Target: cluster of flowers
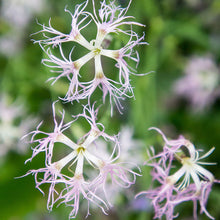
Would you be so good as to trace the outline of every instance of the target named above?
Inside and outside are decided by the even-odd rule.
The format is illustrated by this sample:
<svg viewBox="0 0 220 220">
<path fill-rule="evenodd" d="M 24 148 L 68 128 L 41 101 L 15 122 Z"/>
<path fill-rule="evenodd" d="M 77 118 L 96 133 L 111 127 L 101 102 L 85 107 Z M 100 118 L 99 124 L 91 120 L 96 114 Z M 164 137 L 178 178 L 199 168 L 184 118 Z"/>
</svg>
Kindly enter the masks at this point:
<svg viewBox="0 0 220 220">
<path fill-rule="evenodd" d="M 73 14 L 65 8 L 72 18 L 70 34 L 66 34 L 54 29 L 49 21 L 49 26 L 41 25 L 43 29 L 37 33 L 43 33 L 44 39 L 36 40 L 47 55 L 42 61 L 44 65 L 51 68 L 57 75 L 49 79 L 54 83 L 64 77 L 70 82 L 65 97 L 60 99 L 66 102 L 76 103 L 86 99 L 89 103 L 84 106 L 82 113 L 73 116 L 70 122 L 64 124 L 65 112 L 61 111 L 61 121 L 56 120 L 55 101 L 52 106 L 54 123 L 55 126 L 53 132 L 49 133 L 39 130 L 42 123 L 32 133 L 31 143 L 36 143 L 31 158 L 26 161 L 31 161 L 34 157 L 43 152 L 45 156 L 45 167 L 35 170 L 30 170 L 25 176 L 31 174 L 35 176 L 36 187 L 43 193 L 41 184 L 49 184 L 47 207 L 50 211 L 55 204 L 64 204 L 73 208 L 68 218 L 75 218 L 79 210 L 80 196 L 88 202 L 88 216 L 90 212 L 89 207 L 94 204 L 105 213 L 112 206 L 108 196 L 109 182 L 117 187 L 127 188 L 134 184 L 139 173 L 140 169 L 136 166 L 137 172 L 133 170 L 135 164 L 124 161 L 119 161 L 121 154 L 120 134 L 111 136 L 106 133 L 104 125 L 97 121 L 98 111 L 93 102 L 91 105 L 91 97 L 97 88 L 101 89 L 103 104 L 108 96 L 111 107 L 111 116 L 113 112 L 114 104 L 121 114 L 123 107 L 120 101 L 126 97 L 133 97 L 133 89 L 130 83 L 130 74 L 135 74 L 135 70 L 128 64 L 128 60 L 132 61 L 137 65 L 139 61 L 138 53 L 134 50 L 135 46 L 143 44 L 144 35 L 140 37 L 133 30 L 133 26 L 144 26 L 137 22 L 133 21 L 133 16 L 126 16 L 131 0 L 126 8 L 119 7 L 114 1 L 108 3 L 104 0 L 100 3 L 101 7 L 97 11 L 95 0 L 89 0 L 76 6 Z M 163 137 L 166 143 L 162 153 L 152 156 L 149 165 L 153 167 L 152 177 L 162 185 L 158 188 L 137 194 L 145 194 L 152 200 L 155 211 L 155 218 L 160 218 L 164 215 L 169 219 L 174 219 L 174 206 L 180 203 L 191 200 L 195 203 L 199 200 L 201 207 L 201 212 L 205 212 L 208 217 L 212 218 L 205 207 L 212 184 L 215 180 L 213 175 L 200 165 L 207 164 L 199 161 L 209 155 L 213 149 L 201 157 L 192 143 L 182 137 L 177 140 L 169 141 L 161 131 L 156 129 Z M 80 118 L 86 120 L 90 126 L 90 130 L 76 142 L 71 139 L 67 135 L 71 127 Z M 105 48 L 105 39 L 113 33 L 125 35 L 128 40 L 122 48 L 115 50 Z M 118 81 L 107 77 L 103 70 L 102 55 L 114 60 L 118 69 Z M 63 44 L 68 42 L 83 46 L 89 53 L 73 61 L 73 45 L 68 58 L 64 55 Z M 81 75 L 81 67 L 94 58 L 94 78 L 90 81 L 83 81 Z M 96 38 L 90 41 L 86 40 L 81 31 L 92 22 L 97 27 Z M 55 146 L 57 143 L 66 146 L 70 151 L 61 158 L 57 159 Z M 180 169 L 173 174 L 170 173 L 175 158 L 183 165 Z M 59 48 L 60 58 L 53 54 L 53 48 Z M 111 150 L 110 154 L 102 153 L 103 145 Z M 93 9 L 92 13 L 85 10 L 90 2 Z M 188 151 L 188 155 L 180 154 L 183 147 Z M 90 169 L 85 169 L 85 164 L 90 165 Z M 191 177 L 194 183 L 190 183 Z M 194 214 L 196 217 L 196 205 Z M 121 28 L 130 27 L 126 30 Z"/>
<path fill-rule="evenodd" d="M 153 180 L 158 182 L 160 184 L 157 188 L 141 192 L 136 196 L 144 195 L 151 200 L 154 208 L 155 214 L 154 218 L 161 219 L 164 214 L 167 219 L 171 220 L 179 215 L 174 213 L 174 209 L 177 205 L 187 201 L 192 201 L 194 204 L 194 211 L 193 213 L 194 219 L 197 219 L 197 202 L 199 201 L 201 209 L 199 213 L 205 213 L 210 219 L 214 219 L 208 212 L 206 209 L 207 202 L 213 183 L 220 183 L 220 181 L 216 180 L 211 172 L 204 168 L 202 165 L 214 165 L 215 163 L 202 162 L 201 160 L 209 156 L 214 151 L 214 147 L 209 150 L 208 152 L 201 156 L 199 156 L 199 152 L 191 142 L 182 136 L 175 140 L 168 140 L 162 131 L 157 128 L 150 128 L 155 130 L 161 134 L 165 143 L 162 152 L 155 154 L 155 151 L 153 147 L 148 152 L 149 160 L 146 165 L 153 167 L 152 174 Z M 178 161 L 181 166 L 179 169 L 175 166 Z"/>
<path fill-rule="evenodd" d="M 95 108 L 95 103 L 91 104 L 91 97 L 96 88 L 100 88 L 102 92 L 102 99 L 104 104 L 107 95 L 109 95 L 112 116 L 113 112 L 113 106 L 115 105 L 121 114 L 122 107 L 120 100 L 126 97 L 134 96 L 130 82 L 130 74 L 135 74 L 133 69 L 127 63 L 128 60 L 134 61 L 137 65 L 139 61 L 138 53 L 133 48 L 140 44 L 144 44 L 142 41 L 144 36 L 139 37 L 132 29 L 133 25 L 144 26 L 134 21 L 132 16 L 125 16 L 130 5 L 131 1 L 126 9 L 116 5 L 114 1 L 107 4 L 105 0 L 99 4 L 101 4 L 100 10 L 96 11 L 96 5 L 94 0 L 88 1 L 76 6 L 73 15 L 69 10 L 65 9 L 70 15 L 72 19 L 71 26 L 71 30 L 69 34 L 65 34 L 53 28 L 49 21 L 49 26 L 41 25 L 43 29 L 37 33 L 43 33 L 45 38 L 41 40 L 36 40 L 35 43 L 39 43 L 44 52 L 47 54 L 47 58 L 42 60 L 43 64 L 52 69 L 57 75 L 48 79 L 54 82 L 64 77 L 70 82 L 65 98 L 60 98 L 66 102 L 76 103 L 86 99 L 88 100 L 88 104 L 83 106 L 83 112 L 77 115 L 72 116 L 72 120 L 68 123 L 64 123 L 65 112 L 61 111 L 61 118 L 60 123 L 56 120 L 55 101 L 52 106 L 54 123 L 54 132 L 48 133 L 39 130 L 42 123 L 40 123 L 35 131 L 29 133 L 32 137 L 30 143 L 37 143 L 33 150 L 32 157 L 25 162 L 32 161 L 33 158 L 40 153 L 45 153 L 45 167 L 35 170 L 30 170 L 25 176 L 31 174 L 35 176 L 36 188 L 42 192 L 41 187 L 42 184 L 50 184 L 48 198 L 47 207 L 50 211 L 55 203 L 59 204 L 63 203 L 67 206 L 73 207 L 69 218 L 75 218 L 79 209 L 80 196 L 88 201 L 88 216 L 90 204 L 94 204 L 98 207 L 105 213 L 112 205 L 108 197 L 106 187 L 109 189 L 109 182 L 116 188 L 127 188 L 135 183 L 136 177 L 139 173 L 139 168 L 132 163 L 120 159 L 121 147 L 119 134 L 111 136 L 106 133 L 104 125 L 97 121 L 98 108 Z M 91 130 L 82 137 L 76 143 L 64 134 L 79 118 L 83 118 L 89 123 Z M 104 49 L 105 39 L 112 33 L 121 34 L 126 36 L 128 41 L 122 48 L 115 50 Z M 114 60 L 118 69 L 118 81 L 109 78 L 104 74 L 101 56 L 105 56 Z M 94 59 L 95 70 L 93 79 L 88 82 L 81 81 L 81 67 L 85 65 L 90 59 Z M 88 26 L 93 21 L 97 28 L 96 38 L 90 41 L 86 40 L 81 31 Z M 74 61 L 72 59 L 73 48 L 78 44 L 87 49 L 88 53 Z M 70 151 L 64 157 L 57 159 L 55 146 L 58 143 L 68 147 Z M 66 42 L 71 43 L 75 43 L 72 48 L 68 58 L 64 55 L 63 46 Z M 111 150 L 111 154 L 101 153 L 103 145 Z M 93 14 L 85 10 L 90 2 L 92 3 Z M 59 48 L 60 57 L 55 56 L 52 51 L 56 48 Z M 86 164 L 95 169 L 83 169 Z M 127 30 L 120 29 L 124 26 L 128 26 L 131 29 Z M 132 170 L 135 167 L 138 173 Z"/>
</svg>

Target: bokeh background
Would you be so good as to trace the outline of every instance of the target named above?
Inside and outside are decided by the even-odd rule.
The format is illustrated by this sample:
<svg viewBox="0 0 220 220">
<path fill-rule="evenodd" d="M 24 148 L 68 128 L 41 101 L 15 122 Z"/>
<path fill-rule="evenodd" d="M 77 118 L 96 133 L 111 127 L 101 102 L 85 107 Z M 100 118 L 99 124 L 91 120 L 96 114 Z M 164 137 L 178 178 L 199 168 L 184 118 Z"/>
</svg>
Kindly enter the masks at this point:
<svg viewBox="0 0 220 220">
<path fill-rule="evenodd" d="M 198 147 L 206 151 L 215 146 L 215 151 L 208 159 L 208 161 L 217 162 L 217 165 L 208 167 L 210 171 L 214 173 L 216 179 L 220 179 L 220 140 L 219 136 L 220 132 L 220 30 L 219 26 L 220 14 L 220 1 L 216 0 L 133 0 L 128 14 L 134 16 L 138 22 L 143 23 L 147 27 L 139 27 L 135 30 L 141 35 L 144 31 L 149 46 L 142 45 L 137 48 L 140 56 L 140 63 L 137 69 L 137 73 L 151 73 L 145 76 L 131 76 L 131 83 L 134 88 L 135 99 L 127 99 L 122 103 L 125 107 L 123 116 L 115 111 L 112 119 L 106 109 L 110 109 L 107 103 L 100 112 L 100 117 L 108 131 L 113 134 L 119 132 L 123 126 L 131 129 L 130 137 L 143 143 L 134 149 L 132 156 L 140 159 L 139 164 L 142 170 L 142 177 L 138 177 L 136 185 L 127 191 L 122 191 L 116 200 L 113 208 L 107 217 L 98 210 L 93 209 L 88 219 L 130 219 L 145 220 L 153 218 L 153 211 L 149 201 L 143 200 L 134 201 L 133 196 L 142 190 L 147 190 L 151 184 L 150 169 L 142 164 L 147 159 L 146 150 L 150 145 L 156 144 L 162 146 L 162 139 L 154 132 L 147 131 L 149 127 L 154 126 L 159 127 L 169 138 L 177 138 L 180 133 L 190 140 Z M 0 168 L 0 220 L 53 220 L 68 219 L 70 209 L 62 205 L 55 209 L 50 214 L 46 208 L 47 194 L 44 196 L 36 189 L 33 176 L 15 179 L 24 174 L 30 169 L 43 167 L 44 161 L 44 155 L 36 157 L 32 163 L 23 164 L 31 155 L 31 146 L 27 144 L 25 140 L 19 141 L 22 136 L 35 128 L 40 121 L 44 120 L 44 131 L 52 131 L 53 125 L 51 111 L 51 103 L 56 100 L 58 96 L 64 96 L 67 86 L 64 80 L 52 86 L 46 81 L 51 75 L 49 69 L 41 64 L 41 59 L 45 57 L 39 45 L 32 43 L 31 38 L 40 39 L 38 35 L 30 36 L 42 28 L 36 22 L 48 24 L 50 16 L 53 26 L 66 33 L 70 31 L 70 16 L 63 11 L 67 4 L 70 11 L 74 11 L 74 5 L 82 1 L 68 0 L 61 1 L 49 0 L 0 0 L 0 7 Z M 216 184 L 210 196 L 207 208 L 216 219 L 220 218 L 220 186 Z M 186 203 L 177 207 L 176 211 L 180 211 L 180 219 L 192 219 L 192 203 Z M 71 114 L 78 110 L 77 104 L 73 105 L 63 105 L 67 113 Z M 82 208 L 77 219 L 83 219 L 86 211 Z M 75 130 L 77 135 L 84 125 L 77 124 Z M 128 0 L 115 0 L 123 6 L 128 4 Z M 90 38 L 93 30 L 92 26 L 84 35 Z M 115 39 L 112 46 L 120 45 L 120 39 Z M 204 214 L 198 219 L 208 219 Z M 101 95 L 97 94 L 97 100 L 101 100 Z"/>
</svg>

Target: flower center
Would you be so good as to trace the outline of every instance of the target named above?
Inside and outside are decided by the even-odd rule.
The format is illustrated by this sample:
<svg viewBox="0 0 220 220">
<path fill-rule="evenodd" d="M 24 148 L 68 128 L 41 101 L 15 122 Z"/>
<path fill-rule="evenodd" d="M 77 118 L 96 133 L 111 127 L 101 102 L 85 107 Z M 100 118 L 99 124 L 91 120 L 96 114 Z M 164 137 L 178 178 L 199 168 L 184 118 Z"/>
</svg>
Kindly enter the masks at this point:
<svg viewBox="0 0 220 220">
<path fill-rule="evenodd" d="M 193 165 L 192 161 L 190 157 L 184 157 L 182 158 L 181 159 L 181 163 L 186 166 L 188 166 L 188 167 Z"/>
<path fill-rule="evenodd" d="M 101 51 L 101 48 L 95 48 L 93 51 L 94 55 L 99 55 Z"/>
<path fill-rule="evenodd" d="M 77 151 L 77 154 L 83 153 L 85 150 L 85 148 L 81 146 L 79 146 L 76 151 Z"/>
<path fill-rule="evenodd" d="M 97 74 L 96 72 L 95 78 L 98 79 L 102 79 L 104 76 L 103 72 L 98 72 Z"/>
</svg>

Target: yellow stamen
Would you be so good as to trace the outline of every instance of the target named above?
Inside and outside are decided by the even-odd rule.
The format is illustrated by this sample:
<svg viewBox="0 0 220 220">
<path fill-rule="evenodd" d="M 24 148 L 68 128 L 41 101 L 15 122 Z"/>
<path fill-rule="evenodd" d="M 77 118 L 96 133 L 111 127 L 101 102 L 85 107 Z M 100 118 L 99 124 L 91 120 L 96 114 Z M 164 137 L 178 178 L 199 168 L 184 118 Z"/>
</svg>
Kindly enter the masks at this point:
<svg viewBox="0 0 220 220">
<path fill-rule="evenodd" d="M 85 148 L 81 146 L 79 147 L 78 147 L 76 151 L 77 151 L 77 154 L 79 154 L 85 151 Z"/>
<path fill-rule="evenodd" d="M 93 51 L 93 52 L 95 55 L 99 55 L 101 51 L 101 48 L 95 48 Z"/>
</svg>

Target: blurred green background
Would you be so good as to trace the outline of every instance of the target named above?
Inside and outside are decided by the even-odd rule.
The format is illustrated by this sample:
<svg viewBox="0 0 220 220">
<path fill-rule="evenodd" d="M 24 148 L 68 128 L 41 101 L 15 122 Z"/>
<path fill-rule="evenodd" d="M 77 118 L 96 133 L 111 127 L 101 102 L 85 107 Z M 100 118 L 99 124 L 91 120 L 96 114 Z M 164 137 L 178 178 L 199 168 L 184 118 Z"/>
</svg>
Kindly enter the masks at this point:
<svg viewBox="0 0 220 220">
<path fill-rule="evenodd" d="M 159 127 L 169 138 L 177 138 L 180 133 L 192 141 L 198 147 L 206 151 L 215 146 L 215 151 L 207 160 L 211 162 L 217 162 L 217 165 L 208 167 L 210 171 L 214 173 L 216 179 L 220 179 L 220 146 L 219 138 L 220 130 L 220 100 L 217 95 L 210 107 L 196 113 L 190 106 L 189 101 L 177 96 L 173 88 L 177 79 L 183 77 L 187 64 L 193 56 L 202 57 L 211 56 L 219 75 L 220 52 L 220 30 L 219 26 L 220 12 L 220 1 L 216 0 L 133 0 L 128 14 L 135 17 L 137 21 L 147 26 L 135 28 L 140 35 L 144 32 L 149 46 L 142 45 L 137 48 L 140 56 L 140 63 L 136 73 L 153 72 L 145 76 L 131 76 L 131 83 L 134 88 L 135 99 L 126 100 L 122 103 L 125 107 L 123 116 L 115 110 L 112 120 L 109 113 L 104 113 L 109 107 L 106 103 L 99 115 L 105 126 L 107 131 L 113 134 L 118 132 L 123 124 L 130 126 L 134 129 L 134 138 L 143 141 L 145 145 L 141 150 L 145 158 L 147 147 L 161 140 L 157 134 L 148 131 L 149 127 L 154 126 Z M 41 59 L 45 57 L 40 47 L 32 42 L 31 38 L 38 39 L 39 35 L 29 36 L 42 29 L 36 22 L 48 24 L 50 16 L 53 25 L 62 32 L 66 33 L 70 31 L 71 17 L 63 10 L 67 4 L 70 11 L 74 11 L 74 5 L 82 1 L 61 1 L 49 0 L 45 1 L 23 0 L 0 0 L 1 9 L 0 20 L 0 95 L 7 95 L 8 103 L 21 102 L 25 108 L 24 115 L 15 118 L 14 126 L 18 126 L 21 120 L 30 117 L 37 119 L 37 121 L 31 130 L 42 120 L 44 120 L 44 131 L 50 131 L 54 128 L 51 113 L 51 103 L 59 96 L 64 97 L 66 89 L 65 80 L 51 86 L 46 80 L 51 76 L 49 69 L 41 64 Z M 1 143 L 0 147 L 8 147 L 8 151 L 0 159 L 0 220 L 53 220 L 68 219 L 70 209 L 62 205 L 49 213 L 46 208 L 47 195 L 43 196 L 35 187 L 33 176 L 16 179 L 14 178 L 25 174 L 29 169 L 38 168 L 44 165 L 44 156 L 37 156 L 32 163 L 23 164 L 31 155 L 31 145 L 23 154 L 16 150 L 17 144 L 15 140 L 12 148 Z M 148 202 L 145 210 L 135 210 L 132 205 L 133 201 L 129 201 L 122 194 L 107 217 L 98 210 L 91 210 L 91 215 L 87 219 L 130 219 L 145 220 L 153 218 L 153 211 Z M 217 220 L 220 216 L 220 187 L 216 183 L 210 196 L 207 208 Z M 131 190 L 134 194 L 148 189 L 151 183 L 150 171 L 148 167 L 141 165 L 143 177 L 138 177 L 137 183 Z M 192 219 L 192 203 L 186 203 L 177 207 L 176 211 L 180 211 L 180 219 Z M 78 110 L 78 106 L 63 105 L 69 115 Z M 84 218 L 84 211 L 80 210 L 78 219 Z M 124 6 L 128 5 L 126 0 L 117 0 Z M 82 33 L 86 36 L 91 37 L 90 31 Z M 204 214 L 198 219 L 208 219 Z"/>
</svg>

